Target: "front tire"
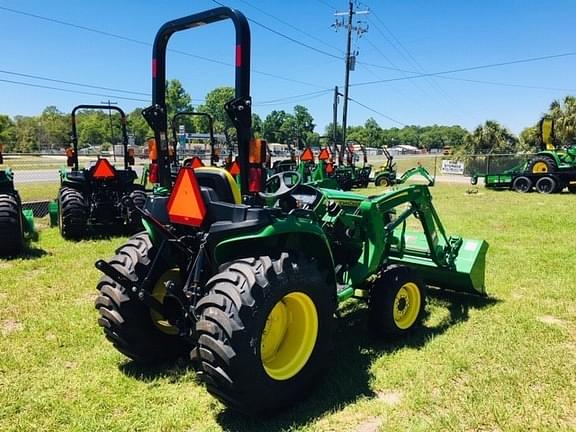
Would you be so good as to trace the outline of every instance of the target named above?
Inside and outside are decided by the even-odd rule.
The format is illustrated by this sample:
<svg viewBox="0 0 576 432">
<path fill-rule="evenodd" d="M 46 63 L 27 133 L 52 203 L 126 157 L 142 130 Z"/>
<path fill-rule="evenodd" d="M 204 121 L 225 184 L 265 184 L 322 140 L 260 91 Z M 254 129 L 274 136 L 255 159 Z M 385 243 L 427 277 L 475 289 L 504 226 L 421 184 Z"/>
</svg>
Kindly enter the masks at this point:
<svg viewBox="0 0 576 432">
<path fill-rule="evenodd" d="M 141 217 L 140 213 L 136 209 L 131 209 L 128 213 L 128 223 L 127 228 L 130 233 L 136 233 L 142 231 L 144 228 L 142 224 Z M 147 196 L 146 191 L 139 189 L 135 189 L 130 192 L 129 197 L 132 201 L 135 207 L 140 208 L 144 208 L 146 202 Z"/>
<path fill-rule="evenodd" d="M 370 296 L 369 321 L 370 326 L 375 333 L 386 338 L 396 338 L 407 335 L 422 322 L 425 313 L 426 295 L 426 286 L 414 271 L 404 266 L 390 266 L 373 285 Z"/>
<path fill-rule="evenodd" d="M 116 349 L 128 357 L 140 363 L 152 363 L 175 359 L 189 352 L 191 346 L 189 342 L 178 335 L 178 330 L 157 312 L 148 308 L 142 301 L 129 297 L 125 289 L 107 276 L 103 276 L 97 286 L 99 294 L 94 305 L 100 314 L 98 322 L 108 340 L 112 342 Z M 152 243 L 147 233 L 143 232 L 134 236 L 118 249 L 115 256 L 108 263 L 125 276 L 136 276 L 135 285 L 139 285 L 149 272 L 157 249 Z M 178 270 L 159 258 L 150 275 L 152 282 L 151 295 L 163 304 L 168 284 L 182 285 Z"/>
<path fill-rule="evenodd" d="M 385 176 L 380 176 L 375 179 L 375 185 L 379 187 L 380 186 L 384 187 L 388 187 L 390 184 L 388 180 Z"/>
<path fill-rule="evenodd" d="M 315 263 L 309 261 L 292 259 L 285 252 L 277 261 L 267 257 L 235 260 L 225 265 L 224 270 L 210 279 L 206 285 L 210 293 L 197 304 L 198 321 L 196 329 L 199 336 L 196 348 L 192 351 L 191 356 L 207 385 L 208 391 L 229 406 L 250 415 L 273 411 L 301 399 L 313 381 L 326 366 L 328 350 L 330 345 L 333 315 L 336 306 L 335 289 Z"/>
</svg>

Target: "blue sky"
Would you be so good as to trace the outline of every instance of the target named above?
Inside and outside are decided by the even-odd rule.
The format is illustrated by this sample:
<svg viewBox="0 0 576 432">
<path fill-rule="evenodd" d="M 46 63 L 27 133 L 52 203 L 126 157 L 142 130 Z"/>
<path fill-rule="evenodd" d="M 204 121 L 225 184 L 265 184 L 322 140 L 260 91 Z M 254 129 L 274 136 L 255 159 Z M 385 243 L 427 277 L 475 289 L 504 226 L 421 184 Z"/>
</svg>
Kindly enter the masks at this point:
<svg viewBox="0 0 576 432">
<path fill-rule="evenodd" d="M 408 124 L 459 124 L 470 129 L 487 120 L 497 120 L 516 133 L 535 123 L 553 99 L 576 94 L 576 55 L 407 80 L 416 73 L 432 73 L 559 54 L 575 53 L 576 0 L 535 1 L 531 0 L 418 0 L 388 1 L 364 0 L 359 8 L 372 10 L 367 19 L 369 32 L 353 44 L 359 52 L 357 68 L 351 75 L 350 97 L 379 113 L 351 102 L 349 108 L 349 124 L 356 125 L 373 116 L 383 128 Z M 36 115 L 47 105 L 55 105 L 66 113 L 79 103 L 99 103 L 109 97 L 127 110 L 146 105 L 145 101 L 124 100 L 120 97 L 147 100 L 151 86 L 151 46 L 132 42 L 11 12 L 7 8 L 91 28 L 148 43 L 152 43 L 156 30 L 166 21 L 217 6 L 210 0 L 113 1 L 105 0 L 86 2 L 70 1 L 0 0 L 0 37 L 3 42 L 0 79 L 99 94 L 85 95 L 24 86 L 0 81 L 0 113 Z M 345 11 L 348 3 L 342 0 L 228 0 L 223 2 L 242 11 L 250 18 L 331 55 L 326 55 L 298 45 L 252 24 L 252 91 L 255 112 L 263 118 L 273 109 L 291 110 L 295 103 L 309 107 L 321 133 L 332 117 L 332 94 L 328 90 L 343 83 L 344 68 L 343 57 L 345 34 L 331 29 L 336 9 Z M 233 68 L 170 52 L 168 60 L 168 77 L 180 79 L 192 97 L 200 102 L 208 91 L 219 85 L 233 85 Z M 220 23 L 177 34 L 170 42 L 170 48 L 232 64 L 234 59 L 233 34 L 231 23 Z M 134 92 L 127 93 L 77 86 L 18 76 L 13 73 L 24 74 Z M 367 85 L 357 84 L 385 80 L 393 81 Z M 314 92 L 318 94 L 286 99 Z"/>
</svg>

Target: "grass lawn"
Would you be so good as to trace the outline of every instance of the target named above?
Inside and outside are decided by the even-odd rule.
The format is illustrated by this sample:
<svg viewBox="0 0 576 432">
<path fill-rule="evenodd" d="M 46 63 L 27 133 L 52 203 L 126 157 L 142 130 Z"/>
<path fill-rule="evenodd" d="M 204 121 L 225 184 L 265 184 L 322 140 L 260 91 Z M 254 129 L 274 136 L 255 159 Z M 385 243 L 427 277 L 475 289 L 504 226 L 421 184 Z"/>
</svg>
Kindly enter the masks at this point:
<svg viewBox="0 0 576 432">
<path fill-rule="evenodd" d="M 0 263 L 0 431 L 145 431 L 433 431 L 473 431 L 576 430 L 576 220 L 574 216 L 576 196 L 565 194 L 550 196 L 481 190 L 476 195 L 466 195 L 467 186 L 442 184 L 433 188 L 434 202 L 449 233 L 488 240 L 487 277 L 488 299 L 447 294 L 430 298 L 425 326 L 409 339 L 393 343 L 375 339 L 366 332 L 366 307 L 353 302 L 343 304 L 343 316 L 339 321 L 332 358 L 318 384 L 292 409 L 266 420 L 248 420 L 227 409 L 205 392 L 184 360 L 154 368 L 142 368 L 129 361 L 107 342 L 97 324 L 97 313 L 93 306 L 99 274 L 93 264 L 97 258 L 110 257 L 125 238 L 74 243 L 61 240 L 56 229 L 42 228 L 41 237 L 25 258 Z"/>
<path fill-rule="evenodd" d="M 39 182 L 37 183 L 28 183 L 18 184 L 16 187 L 18 191 L 23 202 L 35 201 L 42 200 L 51 200 L 56 199 L 59 190 L 60 184 L 59 182 Z"/>
</svg>

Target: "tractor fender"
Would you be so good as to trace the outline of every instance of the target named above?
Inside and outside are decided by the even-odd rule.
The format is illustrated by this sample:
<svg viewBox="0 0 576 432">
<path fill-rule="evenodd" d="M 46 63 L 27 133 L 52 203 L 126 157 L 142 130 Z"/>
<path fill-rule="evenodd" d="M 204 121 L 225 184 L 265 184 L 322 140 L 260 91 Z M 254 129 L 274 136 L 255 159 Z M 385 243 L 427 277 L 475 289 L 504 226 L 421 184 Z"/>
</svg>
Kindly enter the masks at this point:
<svg viewBox="0 0 576 432">
<path fill-rule="evenodd" d="M 536 154 L 536 156 L 544 156 L 552 158 L 556 163 L 556 166 L 560 166 L 562 164 L 562 160 L 561 160 L 559 155 L 558 152 L 554 151 L 541 151 Z"/>
<path fill-rule="evenodd" d="M 327 238 L 319 226 L 308 219 L 290 216 L 284 219 L 278 220 L 256 232 L 242 235 L 224 240 L 216 244 L 212 252 L 213 256 L 213 262 L 215 269 L 220 265 L 235 259 L 251 256 L 272 256 L 277 253 L 291 251 L 317 261 L 321 267 L 327 271 L 330 282 L 335 283 L 334 262 Z"/>
</svg>

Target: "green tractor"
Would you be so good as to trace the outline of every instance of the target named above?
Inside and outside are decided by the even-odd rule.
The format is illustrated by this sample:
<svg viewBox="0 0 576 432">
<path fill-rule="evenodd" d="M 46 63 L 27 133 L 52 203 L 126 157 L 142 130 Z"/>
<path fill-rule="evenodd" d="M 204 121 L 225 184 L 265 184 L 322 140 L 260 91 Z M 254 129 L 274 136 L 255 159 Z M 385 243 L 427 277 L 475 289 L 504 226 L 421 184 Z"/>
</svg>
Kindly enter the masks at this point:
<svg viewBox="0 0 576 432">
<path fill-rule="evenodd" d="M 526 167 L 527 171 L 533 174 L 549 173 L 551 174 L 562 171 L 572 171 L 576 170 L 576 143 L 565 147 L 559 144 L 554 132 L 554 119 L 546 117 L 539 122 L 539 134 L 542 151 L 538 152 L 528 163 Z"/>
<path fill-rule="evenodd" d="M 22 210 L 22 205 L 19 193 L 14 186 L 14 174 L 9 168 L 4 170 L 0 170 L 0 257 L 14 256 L 22 252 L 28 240 L 32 240 L 37 238 L 37 234 L 35 230 L 33 213 L 32 210 Z M 2 149 L 0 144 L 0 164 L 3 163 Z"/>
<path fill-rule="evenodd" d="M 188 355 L 210 393 L 228 406 L 247 414 L 269 413 L 300 400 L 328 363 L 334 320 L 340 302 L 353 297 L 368 301 L 370 326 L 376 333 L 389 338 L 406 336 L 419 326 L 423 319 L 428 286 L 485 295 L 484 271 L 487 242 L 447 235 L 434 208 L 427 186 L 410 186 L 372 197 L 304 184 L 298 171 L 283 171 L 266 179 L 266 146 L 252 138 L 250 83 L 250 32 L 247 20 L 239 11 L 221 7 L 164 23 L 155 38 L 153 56 L 152 106 L 142 111 L 157 139 L 159 186 L 140 211 L 145 228 L 120 247 L 109 261 L 98 260 L 96 267 L 105 274 L 96 285 L 99 292 L 96 304 L 103 333 L 120 352 L 137 362 L 153 363 Z M 227 171 L 215 168 L 181 168 L 175 181 L 171 179 L 167 137 L 166 76 L 166 49 L 173 33 L 231 18 L 236 28 L 235 97 L 224 106 L 236 129 L 241 170 L 239 188 Z M 408 229 L 408 222 L 419 226 L 419 230 Z"/>
<path fill-rule="evenodd" d="M 411 168 L 406 171 L 399 178 L 397 175 L 396 164 L 393 160 L 393 156 L 389 153 L 387 149 L 383 147 L 382 149 L 383 153 L 386 158 L 386 163 L 374 172 L 374 182 L 376 186 L 383 186 L 383 187 L 396 185 L 405 183 L 410 178 L 418 175 L 424 178 L 428 182 L 428 186 L 434 186 L 435 182 L 435 178 L 422 166 L 418 163 L 416 167 Z"/>
<path fill-rule="evenodd" d="M 61 234 L 66 239 L 78 240 L 87 235 L 90 229 L 103 228 L 108 231 L 123 227 L 132 233 L 142 229 L 139 212 L 135 211 L 131 203 L 138 207 L 142 207 L 146 200 L 146 193 L 143 186 L 134 183 L 138 176 L 131 167 L 134 163 L 134 153 L 128 149 L 128 139 L 126 125 L 126 117 L 124 111 L 117 107 L 105 105 L 78 105 L 72 111 L 71 116 L 72 130 L 71 134 L 72 148 L 67 149 L 67 164 L 71 171 L 64 168 L 60 170 L 60 188 L 57 201 L 57 207 L 52 206 L 51 220 L 57 220 Z M 105 158 L 98 157 L 97 161 L 88 168 L 80 169 L 78 161 L 78 137 L 76 121 L 77 112 L 84 109 L 99 110 L 109 109 L 118 112 L 120 116 L 123 151 L 123 169 L 116 168 Z"/>
</svg>

